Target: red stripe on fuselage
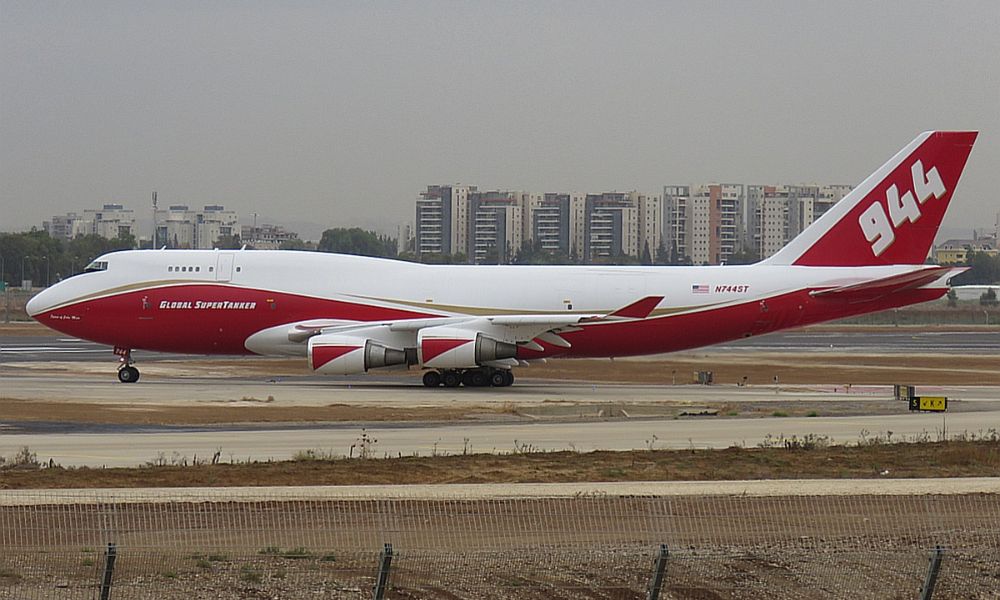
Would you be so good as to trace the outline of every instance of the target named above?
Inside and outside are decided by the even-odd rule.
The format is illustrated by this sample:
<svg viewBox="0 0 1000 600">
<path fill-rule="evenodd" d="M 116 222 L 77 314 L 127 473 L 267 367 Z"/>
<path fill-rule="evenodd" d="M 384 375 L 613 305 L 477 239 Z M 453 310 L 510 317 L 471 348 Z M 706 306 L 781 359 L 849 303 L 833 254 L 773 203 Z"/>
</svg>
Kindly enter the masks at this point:
<svg viewBox="0 0 1000 600">
<path fill-rule="evenodd" d="M 427 313 L 346 302 L 287 293 L 214 284 L 184 285 L 159 287 L 80 302 L 38 315 L 36 319 L 49 327 L 72 336 L 114 346 L 136 349 L 199 354 L 249 354 L 244 345 L 245 339 L 258 331 L 282 324 L 314 319 L 336 319 L 365 321 L 423 318 L 437 316 Z"/>
<path fill-rule="evenodd" d="M 219 285 L 185 285 L 150 289 L 82 302 L 36 316 L 41 323 L 72 336 L 126 348 L 197 354 L 248 354 L 243 342 L 251 335 L 266 328 L 310 319 L 338 319 L 362 321 L 415 319 L 438 315 L 289 294 Z M 729 306 L 642 320 L 583 325 L 580 330 L 559 334 L 573 345 L 566 349 L 541 343 L 546 349 L 540 352 L 519 348 L 518 357 L 530 359 L 551 356 L 584 357 L 624 356 L 661 353 L 683 350 L 765 333 L 928 301 L 943 297 L 946 289 L 918 289 L 891 293 L 872 301 L 852 302 L 845 299 L 813 297 L 805 290 Z M 198 302 L 256 303 L 249 308 L 160 308 L 160 302 Z M 431 358 L 471 340 L 439 340 L 453 345 L 431 348 Z M 428 359 L 425 339 L 424 361 Z"/>
</svg>

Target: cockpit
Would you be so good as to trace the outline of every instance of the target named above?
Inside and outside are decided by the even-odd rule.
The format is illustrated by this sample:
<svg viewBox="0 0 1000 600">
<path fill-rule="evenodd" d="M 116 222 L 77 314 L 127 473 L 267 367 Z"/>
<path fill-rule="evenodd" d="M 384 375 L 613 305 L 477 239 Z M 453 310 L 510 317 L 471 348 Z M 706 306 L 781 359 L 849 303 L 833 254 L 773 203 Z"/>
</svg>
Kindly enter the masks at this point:
<svg viewBox="0 0 1000 600">
<path fill-rule="evenodd" d="M 83 272 L 86 273 L 104 271 L 108 269 L 108 261 L 95 260 L 85 267 Z"/>
</svg>

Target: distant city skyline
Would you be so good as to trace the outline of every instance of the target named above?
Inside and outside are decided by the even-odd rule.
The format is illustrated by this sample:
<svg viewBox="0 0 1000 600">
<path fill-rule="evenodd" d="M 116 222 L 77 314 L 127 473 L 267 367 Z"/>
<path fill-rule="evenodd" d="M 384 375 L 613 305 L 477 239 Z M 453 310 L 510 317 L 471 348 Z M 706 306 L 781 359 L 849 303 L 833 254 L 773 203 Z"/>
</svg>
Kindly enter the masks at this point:
<svg viewBox="0 0 1000 600">
<path fill-rule="evenodd" d="M 113 202 L 130 206 L 142 221 L 151 191 L 158 190 L 161 203 L 217 204 L 294 226 L 358 226 L 388 233 L 412 219 L 414 197 L 430 182 L 474 183 L 482 189 L 550 191 L 639 190 L 650 194 L 677 182 L 813 183 L 834 181 L 854 186 L 919 132 L 930 129 L 975 129 L 982 132 L 943 227 L 948 232 L 993 224 L 1000 182 L 1000 5 L 995 2 L 926 3 L 846 1 L 832 4 L 655 2 L 618 4 L 393 2 L 271 5 L 91 2 L 83 4 L 0 0 L 0 230 L 27 230 L 53 215 Z"/>
</svg>

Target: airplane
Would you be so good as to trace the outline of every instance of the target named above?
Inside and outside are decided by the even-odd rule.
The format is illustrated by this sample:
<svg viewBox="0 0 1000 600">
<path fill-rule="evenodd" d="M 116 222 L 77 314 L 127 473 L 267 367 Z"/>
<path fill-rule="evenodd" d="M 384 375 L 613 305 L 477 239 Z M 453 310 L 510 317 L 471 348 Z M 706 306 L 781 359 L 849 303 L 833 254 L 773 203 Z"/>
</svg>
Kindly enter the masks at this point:
<svg viewBox="0 0 1000 600">
<path fill-rule="evenodd" d="M 386 367 L 424 369 L 423 384 L 429 387 L 510 386 L 513 382 L 512 367 L 554 357 L 620 357 L 673 352 L 933 300 L 947 294 L 947 280 L 965 269 L 924 264 L 978 133 L 971 131 L 933 131 L 917 137 L 777 253 L 753 265 L 673 266 L 610 266 L 428 265 L 395 260 L 314 252 L 246 250 L 139 250 L 115 252 L 98 257 L 81 274 L 57 283 L 29 300 L 28 315 L 61 333 L 115 347 L 119 381 L 132 384 L 140 378 L 131 353 L 134 349 L 191 354 L 298 356 L 317 374 L 349 375 Z"/>
</svg>

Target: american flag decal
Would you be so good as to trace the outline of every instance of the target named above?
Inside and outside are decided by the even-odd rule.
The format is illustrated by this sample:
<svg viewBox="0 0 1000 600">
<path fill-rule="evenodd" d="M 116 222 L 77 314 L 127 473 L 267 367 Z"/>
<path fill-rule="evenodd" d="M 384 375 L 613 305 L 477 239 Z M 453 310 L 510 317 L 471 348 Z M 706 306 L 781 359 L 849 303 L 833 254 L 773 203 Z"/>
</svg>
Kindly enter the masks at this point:
<svg viewBox="0 0 1000 600">
<path fill-rule="evenodd" d="M 692 286 L 692 293 L 699 294 L 707 294 L 711 291 L 708 285 L 700 284 L 696 284 Z"/>
</svg>

